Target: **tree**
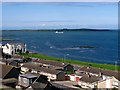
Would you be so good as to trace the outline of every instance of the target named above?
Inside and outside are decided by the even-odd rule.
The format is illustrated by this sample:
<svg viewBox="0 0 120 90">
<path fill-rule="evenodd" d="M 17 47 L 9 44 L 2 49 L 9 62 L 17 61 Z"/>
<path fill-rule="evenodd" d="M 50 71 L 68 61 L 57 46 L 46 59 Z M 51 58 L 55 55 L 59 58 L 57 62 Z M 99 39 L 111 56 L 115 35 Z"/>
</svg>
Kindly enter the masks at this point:
<svg viewBox="0 0 120 90">
<path fill-rule="evenodd" d="M 28 52 L 30 51 L 26 51 L 26 54 L 30 53 Z"/>
<path fill-rule="evenodd" d="M 27 57 L 22 60 L 25 62 L 31 62 L 33 60 L 31 58 Z"/>
</svg>

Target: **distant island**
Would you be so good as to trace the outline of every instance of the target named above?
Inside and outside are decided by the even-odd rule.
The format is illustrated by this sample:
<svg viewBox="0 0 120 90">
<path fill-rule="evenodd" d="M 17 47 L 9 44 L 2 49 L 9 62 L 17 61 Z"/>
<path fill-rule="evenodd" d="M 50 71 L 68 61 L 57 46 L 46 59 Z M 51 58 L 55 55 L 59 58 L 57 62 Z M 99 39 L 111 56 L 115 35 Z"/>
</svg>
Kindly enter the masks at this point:
<svg viewBox="0 0 120 90">
<path fill-rule="evenodd" d="M 27 29 L 13 30 L 2 30 L 5 31 L 54 31 L 52 32 L 59 31 L 114 31 L 116 30 L 108 29 L 92 29 L 86 28 L 74 29 L 70 29 L 64 28 L 62 29 Z"/>
<path fill-rule="evenodd" d="M 79 48 L 96 48 L 93 46 L 79 46 Z"/>
</svg>

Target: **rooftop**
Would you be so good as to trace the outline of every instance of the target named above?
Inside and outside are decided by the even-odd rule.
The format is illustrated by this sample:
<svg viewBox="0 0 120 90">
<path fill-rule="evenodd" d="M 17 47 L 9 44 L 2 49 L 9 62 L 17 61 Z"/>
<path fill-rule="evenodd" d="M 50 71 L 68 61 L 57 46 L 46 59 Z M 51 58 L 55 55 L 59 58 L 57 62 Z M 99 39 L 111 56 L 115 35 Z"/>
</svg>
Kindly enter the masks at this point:
<svg viewBox="0 0 120 90">
<path fill-rule="evenodd" d="M 109 76 L 113 76 L 119 80 L 120 80 L 120 75 L 119 77 L 120 71 L 118 71 L 106 70 L 93 67 L 83 67 L 78 70 L 80 71 L 85 71 L 90 73 L 99 74 L 101 73 L 102 75 Z"/>
<path fill-rule="evenodd" d="M 36 60 L 34 61 L 39 63 L 51 65 L 58 67 L 63 67 L 67 64 L 64 64 L 61 62 L 48 60 Z"/>
<path fill-rule="evenodd" d="M 28 73 L 26 74 L 20 75 L 20 77 L 22 77 L 30 79 L 31 78 L 35 78 L 39 76 L 32 74 Z"/>
<path fill-rule="evenodd" d="M 93 76 L 87 75 L 85 75 L 79 80 L 85 82 L 92 83 L 102 80 L 102 78 L 100 77 Z"/>
<path fill-rule="evenodd" d="M 9 65 L 4 64 L 0 64 L 0 78 L 3 78 L 11 71 L 13 67 Z"/>
<path fill-rule="evenodd" d="M 50 69 L 45 67 L 40 67 L 40 65 L 39 64 L 29 63 L 25 63 L 25 65 L 24 63 L 22 67 L 26 67 L 30 69 L 33 69 L 37 71 L 49 73 L 54 74 L 58 74 L 60 71 L 54 69 Z"/>
</svg>

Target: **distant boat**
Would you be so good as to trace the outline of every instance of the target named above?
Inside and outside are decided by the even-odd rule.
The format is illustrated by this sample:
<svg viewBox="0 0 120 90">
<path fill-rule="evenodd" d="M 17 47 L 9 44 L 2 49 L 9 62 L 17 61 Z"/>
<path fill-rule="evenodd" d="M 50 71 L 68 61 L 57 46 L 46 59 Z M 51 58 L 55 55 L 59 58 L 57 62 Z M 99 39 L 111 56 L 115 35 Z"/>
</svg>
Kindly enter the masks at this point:
<svg viewBox="0 0 120 90">
<path fill-rule="evenodd" d="M 59 31 L 54 32 L 57 34 L 61 34 L 65 32 Z"/>
</svg>

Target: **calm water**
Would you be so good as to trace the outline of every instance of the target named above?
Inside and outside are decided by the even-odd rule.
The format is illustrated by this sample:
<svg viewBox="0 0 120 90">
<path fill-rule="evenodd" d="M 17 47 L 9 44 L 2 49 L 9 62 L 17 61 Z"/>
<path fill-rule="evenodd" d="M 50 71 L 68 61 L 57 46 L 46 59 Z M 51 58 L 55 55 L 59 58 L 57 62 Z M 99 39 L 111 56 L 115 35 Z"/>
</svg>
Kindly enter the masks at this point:
<svg viewBox="0 0 120 90">
<path fill-rule="evenodd" d="M 107 63 L 114 64 L 117 59 L 118 55 L 117 55 L 118 50 L 117 43 L 118 39 L 117 38 L 117 31 L 73 31 L 65 32 L 62 34 L 57 34 L 54 32 L 31 32 L 19 31 L 21 32 L 13 31 L 15 32 L 7 31 L 3 31 L 3 37 L 8 38 L 12 38 L 18 40 L 20 40 L 26 43 L 27 43 L 28 49 L 33 51 L 47 55 L 53 56 L 56 57 L 61 57 L 61 58 L 77 60 L 94 62 L 101 63 Z M 85 46 L 83 45 L 90 46 L 94 46 L 95 48 L 88 49 L 78 48 L 76 47 L 81 46 Z"/>
</svg>

